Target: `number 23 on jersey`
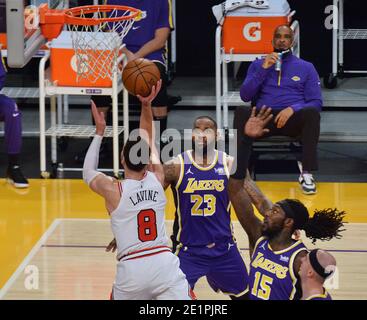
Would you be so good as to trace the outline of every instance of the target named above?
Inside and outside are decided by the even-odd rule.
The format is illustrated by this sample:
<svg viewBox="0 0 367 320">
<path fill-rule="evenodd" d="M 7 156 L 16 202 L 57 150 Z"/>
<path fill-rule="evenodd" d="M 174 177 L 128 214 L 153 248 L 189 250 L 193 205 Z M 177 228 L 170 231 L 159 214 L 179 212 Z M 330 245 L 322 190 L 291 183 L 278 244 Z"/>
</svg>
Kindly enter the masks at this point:
<svg viewBox="0 0 367 320">
<path fill-rule="evenodd" d="M 207 194 L 203 196 L 196 194 L 192 194 L 190 198 L 191 203 L 193 204 L 191 210 L 191 215 L 194 216 L 211 216 L 215 213 L 216 209 L 216 198 L 215 196 L 211 194 Z M 200 209 L 203 203 L 207 206 L 203 209 Z"/>
</svg>

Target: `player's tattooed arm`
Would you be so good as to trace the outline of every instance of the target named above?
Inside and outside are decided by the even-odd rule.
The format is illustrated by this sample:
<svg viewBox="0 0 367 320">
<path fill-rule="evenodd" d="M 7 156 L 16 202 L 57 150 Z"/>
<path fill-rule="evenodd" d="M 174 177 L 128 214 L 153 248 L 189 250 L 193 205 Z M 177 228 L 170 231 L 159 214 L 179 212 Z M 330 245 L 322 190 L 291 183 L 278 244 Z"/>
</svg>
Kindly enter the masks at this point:
<svg viewBox="0 0 367 320">
<path fill-rule="evenodd" d="M 255 215 L 251 200 L 247 192 L 243 186 L 244 182 L 242 179 L 235 179 L 230 177 L 228 185 L 228 191 L 229 197 L 238 219 L 242 227 L 248 235 L 250 250 L 251 253 L 257 241 L 261 237 L 262 231 L 262 223 L 260 219 Z"/>
<path fill-rule="evenodd" d="M 179 161 L 177 157 L 176 157 L 171 160 L 163 164 L 164 176 L 164 189 L 165 189 L 170 185 L 175 185 L 178 181 L 180 173 L 180 165 Z"/>
<path fill-rule="evenodd" d="M 273 204 L 263 193 L 256 184 L 251 178 L 249 171 L 247 169 L 246 178 L 244 182 L 244 187 L 250 197 L 252 202 L 262 216 L 265 216 L 266 211 L 270 210 L 272 208 Z"/>
<path fill-rule="evenodd" d="M 255 206 L 261 215 L 264 216 L 266 211 L 272 208 L 273 203 L 263 194 L 256 184 L 251 178 L 249 171 L 247 169 L 246 178 L 244 182 L 244 187 L 252 202 Z M 234 159 L 233 157 L 229 156 L 227 156 L 227 165 L 230 172 L 231 172 Z"/>
<path fill-rule="evenodd" d="M 250 254 L 252 254 L 253 249 L 257 240 L 258 240 L 261 235 L 261 227 L 262 223 L 258 217 L 254 213 L 252 205 L 253 200 L 247 189 L 244 187 L 245 183 L 241 180 L 230 178 L 230 181 L 228 190 L 232 205 L 235 210 L 238 219 L 241 225 L 247 234 L 249 239 L 250 250 Z M 227 164 L 229 172 L 233 173 L 232 168 L 233 170 L 234 157 L 227 155 Z M 249 172 L 247 170 L 247 176 L 249 176 Z"/>
</svg>

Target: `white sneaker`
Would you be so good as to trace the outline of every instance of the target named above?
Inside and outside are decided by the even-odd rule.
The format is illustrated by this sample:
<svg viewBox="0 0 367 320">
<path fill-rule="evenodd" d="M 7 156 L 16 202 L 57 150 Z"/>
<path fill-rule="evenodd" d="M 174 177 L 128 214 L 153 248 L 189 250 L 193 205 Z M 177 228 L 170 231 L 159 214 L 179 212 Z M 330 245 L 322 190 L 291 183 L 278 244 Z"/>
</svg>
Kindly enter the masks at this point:
<svg viewBox="0 0 367 320">
<path fill-rule="evenodd" d="M 306 173 L 302 174 L 301 172 L 301 174 L 299 177 L 299 182 L 301 186 L 302 192 L 309 195 L 312 194 L 316 194 L 316 188 L 315 181 L 312 174 Z"/>
</svg>

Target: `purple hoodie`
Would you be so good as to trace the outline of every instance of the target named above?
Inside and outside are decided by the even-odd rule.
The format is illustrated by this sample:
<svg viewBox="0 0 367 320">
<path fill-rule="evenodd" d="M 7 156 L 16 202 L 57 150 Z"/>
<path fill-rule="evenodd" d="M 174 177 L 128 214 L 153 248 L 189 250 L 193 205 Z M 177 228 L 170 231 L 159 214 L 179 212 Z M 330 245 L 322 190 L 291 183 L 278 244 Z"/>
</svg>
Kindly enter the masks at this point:
<svg viewBox="0 0 367 320">
<path fill-rule="evenodd" d="M 262 66 L 264 59 L 259 59 L 252 62 L 248 70 L 247 76 L 241 87 L 240 92 L 241 99 L 246 102 L 255 100 L 258 108 L 265 105 L 275 110 L 280 110 L 291 106 L 295 112 L 306 107 L 316 107 L 321 111 L 323 104 L 319 77 L 317 72 L 312 63 L 302 60 L 291 54 L 283 58 L 281 72 L 275 71 L 275 65 L 265 70 Z"/>
<path fill-rule="evenodd" d="M 3 87 L 5 82 L 6 73 L 6 70 L 4 64 L 1 53 L 1 49 L 0 52 L 0 91 Z"/>
</svg>

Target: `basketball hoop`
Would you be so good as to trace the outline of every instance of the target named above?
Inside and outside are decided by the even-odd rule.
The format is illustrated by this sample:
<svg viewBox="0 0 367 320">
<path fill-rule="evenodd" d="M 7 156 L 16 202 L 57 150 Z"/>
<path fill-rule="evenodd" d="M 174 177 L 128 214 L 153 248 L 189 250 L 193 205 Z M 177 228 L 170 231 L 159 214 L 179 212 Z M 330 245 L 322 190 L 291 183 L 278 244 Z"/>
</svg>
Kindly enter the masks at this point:
<svg viewBox="0 0 367 320">
<path fill-rule="evenodd" d="M 40 10 L 40 21 L 42 32 L 48 39 L 57 37 L 61 31 L 63 25 L 66 25 L 71 37 L 76 59 L 77 75 L 77 79 L 84 78 L 93 83 L 99 79 L 112 78 L 115 71 L 117 71 L 117 60 L 124 38 L 131 28 L 134 22 L 143 18 L 142 11 L 131 7 L 114 5 L 95 5 L 93 6 L 82 6 L 64 10 L 65 11 L 45 9 Z"/>
</svg>

